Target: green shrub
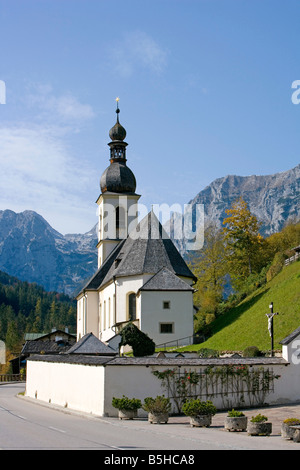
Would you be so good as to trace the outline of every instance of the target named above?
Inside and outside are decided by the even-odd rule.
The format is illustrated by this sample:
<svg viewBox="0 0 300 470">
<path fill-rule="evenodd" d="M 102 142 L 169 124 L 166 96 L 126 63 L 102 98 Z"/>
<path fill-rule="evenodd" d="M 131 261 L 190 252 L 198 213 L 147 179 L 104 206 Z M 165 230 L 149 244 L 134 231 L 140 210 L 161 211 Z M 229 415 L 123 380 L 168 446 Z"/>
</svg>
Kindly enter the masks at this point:
<svg viewBox="0 0 300 470">
<path fill-rule="evenodd" d="M 120 332 L 121 339 L 120 346 L 128 345 L 132 347 L 134 357 L 141 357 L 153 354 L 155 351 L 155 344 L 152 339 L 150 339 L 148 335 L 141 331 L 132 323 L 128 323 Z"/>
<path fill-rule="evenodd" d="M 228 417 L 243 417 L 245 416 L 243 412 L 237 411 L 233 409 L 230 411 L 228 411 Z"/>
<path fill-rule="evenodd" d="M 200 400 L 201 399 L 192 399 L 185 402 L 182 407 L 182 410 L 184 414 L 190 417 L 192 416 L 205 415 L 210 415 L 212 416 L 216 414 L 217 410 L 213 403 L 209 400 L 205 402 Z"/>
<path fill-rule="evenodd" d="M 166 398 L 163 394 L 162 396 L 158 396 L 155 398 L 149 397 L 145 398 L 143 406 L 143 408 L 146 412 L 151 413 L 167 413 L 169 412 L 171 408 L 171 404 L 169 398 Z"/>
<path fill-rule="evenodd" d="M 120 398 L 113 397 L 112 402 L 112 406 L 120 410 L 135 410 L 140 409 L 142 405 L 141 400 L 133 398 L 131 399 L 123 395 L 123 396 L 124 397 Z"/>
<path fill-rule="evenodd" d="M 254 417 L 252 417 L 250 421 L 254 423 L 261 423 L 269 420 L 268 419 L 266 416 L 259 414 Z"/>
<path fill-rule="evenodd" d="M 254 346 L 250 346 L 246 348 L 245 348 L 242 355 L 244 356 L 242 357 L 257 357 L 262 356 L 262 352 L 260 351 L 258 347 Z"/>
<path fill-rule="evenodd" d="M 266 278 L 268 282 L 274 278 L 282 269 L 285 263 L 286 256 L 285 255 L 283 252 L 279 252 L 275 254 L 273 261 L 267 272 L 266 277 Z"/>
<path fill-rule="evenodd" d="M 284 423 L 289 426 L 300 425 L 300 419 L 294 418 L 288 418 L 283 421 L 283 423 Z"/>
<path fill-rule="evenodd" d="M 200 348 L 198 352 L 200 358 L 216 358 L 220 356 L 219 351 L 213 349 L 205 348 Z"/>
</svg>

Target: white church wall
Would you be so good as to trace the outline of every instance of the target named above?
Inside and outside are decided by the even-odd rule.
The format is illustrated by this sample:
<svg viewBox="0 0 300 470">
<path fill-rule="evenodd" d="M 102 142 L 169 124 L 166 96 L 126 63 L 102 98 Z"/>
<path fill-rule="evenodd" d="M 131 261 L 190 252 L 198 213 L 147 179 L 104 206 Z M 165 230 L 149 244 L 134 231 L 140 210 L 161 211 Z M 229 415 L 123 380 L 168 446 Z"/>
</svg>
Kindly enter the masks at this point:
<svg viewBox="0 0 300 470">
<path fill-rule="evenodd" d="M 142 291 L 141 296 L 141 308 L 142 312 L 141 325 L 141 330 L 148 334 L 149 337 L 158 345 L 172 341 L 181 340 L 178 344 L 189 344 L 187 338 L 193 335 L 193 301 L 192 292 L 188 292 L 181 291 L 177 292 L 171 291 Z M 172 324 L 172 333 L 162 333 L 160 328 L 167 328 L 166 324 Z M 166 302 L 169 302 L 169 309 L 164 307 Z"/>
<path fill-rule="evenodd" d="M 118 297 L 117 314 L 117 318 L 119 322 L 128 321 L 128 296 L 131 292 L 137 294 L 138 290 L 143 286 L 144 281 L 142 276 L 132 276 L 130 277 L 128 276 L 123 278 L 119 278 L 117 282 L 118 283 L 117 287 Z M 137 319 L 140 319 L 140 308 L 139 299 L 137 299 L 136 309 L 137 313 L 136 312 Z"/>
<path fill-rule="evenodd" d="M 140 196 L 138 195 L 107 194 L 105 193 L 100 195 L 97 204 L 99 205 L 98 234 L 99 245 L 98 246 L 98 266 L 99 268 L 118 243 L 118 239 L 122 240 L 127 237 L 128 233 L 136 228 L 138 221 L 138 206 L 137 204 Z M 118 229 L 116 229 L 116 208 L 120 207 L 120 224 Z"/>
<path fill-rule="evenodd" d="M 77 300 L 77 340 L 78 340 L 87 333 L 91 332 L 98 337 L 99 331 L 99 319 L 98 292 L 88 291 Z"/>
<path fill-rule="evenodd" d="M 32 398 L 48 403 L 70 409 L 102 416 L 104 412 L 104 375 L 105 369 L 100 366 L 90 366 L 78 364 L 74 364 L 47 362 L 32 361 L 28 360 L 27 365 L 26 390 L 26 396 Z"/>
<path fill-rule="evenodd" d="M 100 323 L 101 327 L 101 341 L 107 341 L 116 334 L 112 327 L 114 323 L 126 322 L 128 319 L 128 296 L 131 292 L 137 294 L 142 285 L 153 275 L 144 275 L 142 276 L 133 276 L 119 277 L 114 284 L 114 282 L 110 284 L 101 291 L 99 293 L 99 301 L 101 305 Z M 140 296 L 137 295 L 136 304 L 136 317 L 139 321 L 141 317 L 141 305 Z M 113 315 L 109 316 L 109 303 L 111 303 L 111 310 L 112 308 L 112 299 L 117 299 L 113 301 L 114 309 L 115 309 Z"/>
<path fill-rule="evenodd" d="M 116 288 L 114 283 L 110 283 L 106 288 L 99 292 L 99 325 L 100 337 L 99 332 L 96 336 L 101 338 L 101 341 L 106 341 L 115 335 L 115 333 L 112 329 L 112 327 L 116 322 L 115 296 Z"/>
<path fill-rule="evenodd" d="M 293 364 L 298 365 L 299 365 L 300 368 L 300 335 L 298 335 L 291 341 L 289 343 L 282 346 L 282 355 L 284 359 L 289 360 L 286 358 L 290 358 L 290 360 Z"/>
<path fill-rule="evenodd" d="M 85 334 L 90 332 L 92 333 L 97 337 L 99 333 L 99 314 L 98 293 L 96 292 L 88 292 L 87 295 L 87 311 L 88 313 L 86 325 L 86 329 Z"/>
<path fill-rule="evenodd" d="M 79 340 L 84 334 L 84 318 L 85 312 L 84 314 L 85 302 L 85 298 L 83 295 L 78 299 L 77 300 L 77 340 Z"/>
<path fill-rule="evenodd" d="M 183 276 L 178 276 L 179 278 L 188 284 L 188 285 L 193 286 L 194 282 L 195 281 L 191 278 L 190 278 Z"/>
<path fill-rule="evenodd" d="M 114 239 L 118 238 L 122 239 L 127 237 L 128 233 L 136 228 L 138 221 L 138 206 L 137 204 L 140 197 L 139 195 L 119 194 L 107 194 L 101 194 L 97 202 L 99 206 L 99 239 Z M 120 228 L 119 237 L 116 237 L 115 228 L 116 213 L 115 210 L 119 206 L 121 215 L 120 220 Z M 109 221 L 110 223 L 110 231 L 108 232 L 105 227 Z"/>
</svg>

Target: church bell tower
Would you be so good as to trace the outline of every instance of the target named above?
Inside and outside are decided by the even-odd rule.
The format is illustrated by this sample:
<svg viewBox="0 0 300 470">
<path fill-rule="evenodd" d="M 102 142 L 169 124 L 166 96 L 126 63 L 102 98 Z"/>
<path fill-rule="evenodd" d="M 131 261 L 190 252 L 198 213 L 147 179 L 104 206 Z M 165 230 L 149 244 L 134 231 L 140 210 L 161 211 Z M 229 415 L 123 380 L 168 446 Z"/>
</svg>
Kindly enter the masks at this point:
<svg viewBox="0 0 300 470">
<path fill-rule="evenodd" d="M 117 120 L 115 125 L 110 129 L 109 134 L 111 141 L 107 144 L 110 148 L 110 164 L 103 173 L 100 180 L 100 185 L 101 193 L 96 202 L 99 207 L 98 214 L 98 268 L 100 268 L 106 259 L 120 241 L 126 238 L 131 230 L 135 229 L 138 219 L 138 202 L 140 195 L 136 194 L 136 180 L 134 174 L 127 165 L 126 152 L 127 143 L 125 141 L 126 135 L 126 131 L 119 121 L 119 116 L 120 110 L 118 104 L 120 98 L 116 98 L 117 106 L 116 112 L 117 114 Z"/>
</svg>

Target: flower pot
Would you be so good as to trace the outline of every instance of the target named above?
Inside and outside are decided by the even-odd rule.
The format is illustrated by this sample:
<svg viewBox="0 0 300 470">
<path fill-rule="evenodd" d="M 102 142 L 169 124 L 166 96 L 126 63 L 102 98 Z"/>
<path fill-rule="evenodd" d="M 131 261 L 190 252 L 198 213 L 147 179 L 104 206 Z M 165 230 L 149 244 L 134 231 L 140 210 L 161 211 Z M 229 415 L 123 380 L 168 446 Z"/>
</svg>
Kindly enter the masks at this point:
<svg viewBox="0 0 300 470">
<path fill-rule="evenodd" d="M 118 413 L 119 419 L 123 420 L 124 419 L 130 420 L 136 418 L 137 416 L 137 410 L 131 410 L 121 409 L 117 411 L 119 412 Z"/>
<path fill-rule="evenodd" d="M 249 435 L 256 436 L 261 436 L 270 435 L 272 432 L 272 423 L 270 422 L 252 422 L 250 421 L 248 425 L 247 431 Z"/>
<path fill-rule="evenodd" d="M 168 421 L 169 417 L 169 413 L 168 412 L 162 413 L 164 412 L 157 413 L 149 412 L 148 415 L 148 420 L 150 424 L 166 424 Z"/>
<path fill-rule="evenodd" d="M 199 415 L 195 416 L 192 416 L 190 417 L 190 421 L 191 427 L 209 427 L 211 424 L 212 420 L 212 416 L 210 415 Z"/>
<path fill-rule="evenodd" d="M 284 423 L 282 423 L 281 428 L 281 436 L 285 439 L 292 439 L 293 437 L 294 430 L 293 426 L 290 426 Z"/>
<path fill-rule="evenodd" d="M 225 419 L 225 421 L 224 426 L 226 430 L 231 431 L 245 431 L 247 428 L 247 418 L 246 416 L 236 417 L 228 417 L 228 415 Z"/>
<path fill-rule="evenodd" d="M 281 428 L 281 434 L 282 438 L 287 439 L 293 440 L 297 439 L 300 429 L 300 426 L 298 425 L 289 425 L 285 423 L 282 423 Z"/>
</svg>

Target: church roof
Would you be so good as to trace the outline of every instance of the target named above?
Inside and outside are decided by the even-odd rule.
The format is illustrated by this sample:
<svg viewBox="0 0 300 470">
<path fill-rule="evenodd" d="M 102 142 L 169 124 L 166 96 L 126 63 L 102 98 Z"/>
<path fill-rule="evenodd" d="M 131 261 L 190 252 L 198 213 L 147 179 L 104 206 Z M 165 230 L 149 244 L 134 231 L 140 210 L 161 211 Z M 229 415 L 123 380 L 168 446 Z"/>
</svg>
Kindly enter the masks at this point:
<svg viewBox="0 0 300 470">
<path fill-rule="evenodd" d="M 194 289 L 188 284 L 177 276 L 167 268 L 163 267 L 162 269 L 151 278 L 142 286 L 140 290 L 145 291 L 161 290 L 166 291 L 194 291 Z"/>
<path fill-rule="evenodd" d="M 286 345 L 292 342 L 296 337 L 300 335 L 300 327 L 299 327 L 295 330 L 289 335 L 282 340 L 281 339 L 280 344 L 285 345 Z"/>
<path fill-rule="evenodd" d="M 136 180 L 134 174 L 126 164 L 125 162 L 117 162 L 117 161 L 110 164 L 106 169 L 102 175 L 100 181 L 100 187 L 102 193 L 108 192 L 123 193 L 131 193 L 135 194 L 136 186 Z"/>
<path fill-rule="evenodd" d="M 66 352 L 66 354 L 81 354 L 85 355 L 89 354 L 98 355 L 108 355 L 112 356 L 117 354 L 117 352 L 109 346 L 102 342 L 91 333 L 87 333 L 89 334 L 84 335 L 81 339 L 70 348 Z"/>
<path fill-rule="evenodd" d="M 137 226 L 135 230 L 128 235 L 127 239 L 121 241 L 108 257 L 92 278 L 86 284 L 81 291 L 88 290 L 97 290 L 113 280 L 115 277 L 124 276 L 140 275 L 145 273 L 154 274 L 158 273 L 162 268 L 166 268 L 175 275 L 190 278 L 196 281 L 196 279 L 179 252 L 163 228 L 152 210 Z"/>
</svg>

